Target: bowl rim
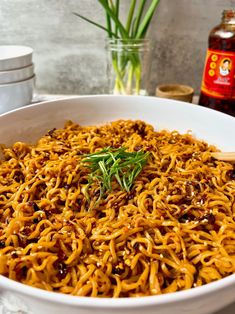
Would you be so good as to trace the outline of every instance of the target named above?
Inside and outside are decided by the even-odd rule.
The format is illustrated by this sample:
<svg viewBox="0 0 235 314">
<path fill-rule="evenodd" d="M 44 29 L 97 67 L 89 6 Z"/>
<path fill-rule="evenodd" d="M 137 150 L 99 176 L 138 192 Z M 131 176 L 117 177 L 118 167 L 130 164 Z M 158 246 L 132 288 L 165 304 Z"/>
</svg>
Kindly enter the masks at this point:
<svg viewBox="0 0 235 314">
<path fill-rule="evenodd" d="M 189 108 L 192 108 L 192 110 L 198 110 L 206 112 L 211 112 L 215 116 L 223 116 L 227 118 L 225 119 L 234 120 L 235 118 L 235 117 L 232 116 L 226 113 L 222 112 L 206 107 L 202 106 L 198 104 L 190 103 L 185 103 L 184 101 L 176 99 L 163 98 L 155 96 L 132 95 L 122 95 L 102 94 L 93 94 L 89 95 L 73 95 L 71 96 L 67 95 L 63 95 L 63 97 L 58 97 L 60 98 L 38 101 L 34 102 L 28 105 L 23 107 L 19 107 L 0 114 L 0 118 L 3 116 L 19 111 L 23 110 L 27 110 L 27 108 L 31 108 L 39 106 L 43 106 L 51 103 L 69 101 L 75 101 L 79 99 L 94 98 L 103 98 L 101 97 L 108 98 L 134 98 L 141 99 L 145 100 L 146 98 L 150 99 L 159 100 L 160 98 L 161 102 L 163 102 L 170 103 L 168 102 L 178 103 L 179 106 L 185 106 Z M 30 78 L 31 79 L 36 78 L 36 74 L 34 72 L 34 75 Z M 15 82 L 10 84 L 9 85 L 11 85 L 19 82 Z M 22 82 L 29 80 L 30 79 L 23 80 Z M 1 84 L 3 85 L 7 85 L 9 84 Z"/>
<path fill-rule="evenodd" d="M 34 63 L 31 63 L 30 65 L 22 67 L 22 68 L 13 69 L 4 71 L 0 71 L 0 85 L 11 84 L 17 82 L 23 81 L 31 78 L 34 74 Z"/>
<path fill-rule="evenodd" d="M 11 69 L 7 70 L 3 70 L 1 71 L 0 69 L 0 77 L 7 74 L 11 74 L 15 72 L 21 72 L 23 69 L 23 71 L 28 69 L 32 69 L 30 68 L 34 69 L 35 65 L 33 62 L 31 64 L 18 68 Z"/>
<path fill-rule="evenodd" d="M 13 280 L 0 275 L 0 296 L 2 291 L 13 291 L 31 297 L 42 300 L 75 306 L 106 308 L 135 308 L 145 306 L 162 305 L 172 303 L 176 303 L 181 302 L 187 299 L 188 300 L 203 297 L 207 295 L 213 294 L 214 291 L 218 291 L 235 284 L 235 273 L 217 281 L 206 284 L 205 285 L 189 289 L 165 294 L 148 296 L 123 298 L 104 298 L 80 296 L 76 296 L 55 292 L 45 290 L 27 285 Z"/>
<path fill-rule="evenodd" d="M 7 49 L 12 52 L 15 51 L 16 54 L 14 55 L 12 54 L 11 56 L 7 57 L 2 57 L 0 52 L 0 54 L 0 63 L 4 63 L 10 61 L 8 60 L 17 59 L 15 60 L 20 59 L 30 55 L 33 53 L 33 48 L 29 47 L 30 46 L 18 45 L 0 45 L 0 50 L 1 52 L 1 49 Z"/>
<path fill-rule="evenodd" d="M 202 297 L 211 294 L 215 291 L 219 291 L 225 288 L 228 288 L 235 284 L 235 274 L 231 274 L 231 275 L 216 281 L 197 287 L 181 291 L 159 295 L 138 297 L 138 298 L 133 297 L 127 298 L 107 298 L 89 297 L 68 295 L 61 293 L 53 292 L 34 287 L 21 283 L 0 275 L 0 295 L 5 289 L 8 291 L 13 291 L 21 295 L 25 295 L 28 297 L 33 297 L 37 299 L 59 304 L 64 304 L 72 306 L 78 306 L 88 308 L 98 308 L 115 309 L 145 307 L 157 305 L 163 305 L 171 303 L 179 303 L 183 301 Z M 53 103 L 90 98 L 127 98 L 131 97 L 134 98 L 138 97 L 146 100 L 146 97 L 158 100 L 155 96 L 137 96 L 115 95 L 109 95 L 104 94 L 100 95 L 83 95 L 71 97 L 64 97 L 59 99 L 44 101 L 32 104 L 25 107 L 17 108 L 5 113 L 1 114 L 0 118 L 11 114 L 18 111 L 26 110 L 30 108 L 49 105 Z M 195 110 L 209 111 L 216 115 L 223 116 L 234 121 L 235 118 L 226 114 L 208 108 L 193 104 L 186 104 L 182 101 L 165 99 L 161 99 L 162 102 L 172 102 L 187 106 L 195 107 Z"/>
<path fill-rule="evenodd" d="M 34 80 L 36 76 L 34 73 L 32 76 L 23 80 L 9 82 L 7 83 L 1 83 L 0 85 L 0 89 L 6 87 L 10 86 L 19 85 L 24 83 L 28 81 L 29 82 L 33 80 L 33 78 Z M 21 107 L 17 109 L 22 109 Z M 10 111 L 8 112 L 6 113 L 8 113 L 12 112 Z"/>
</svg>

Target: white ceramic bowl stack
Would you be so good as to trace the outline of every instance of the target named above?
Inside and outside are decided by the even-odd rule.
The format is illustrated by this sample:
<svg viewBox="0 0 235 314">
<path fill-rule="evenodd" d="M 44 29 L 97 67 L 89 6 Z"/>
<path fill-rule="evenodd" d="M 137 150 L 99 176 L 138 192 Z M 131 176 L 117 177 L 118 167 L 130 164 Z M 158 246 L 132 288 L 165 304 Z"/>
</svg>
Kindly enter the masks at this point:
<svg viewBox="0 0 235 314">
<path fill-rule="evenodd" d="M 35 81 L 34 66 L 32 62 L 33 49 L 29 47 L 24 46 L 8 45 L 0 46 L 0 114 L 22 106 L 29 104 L 31 101 L 33 96 L 34 82 Z"/>
</svg>

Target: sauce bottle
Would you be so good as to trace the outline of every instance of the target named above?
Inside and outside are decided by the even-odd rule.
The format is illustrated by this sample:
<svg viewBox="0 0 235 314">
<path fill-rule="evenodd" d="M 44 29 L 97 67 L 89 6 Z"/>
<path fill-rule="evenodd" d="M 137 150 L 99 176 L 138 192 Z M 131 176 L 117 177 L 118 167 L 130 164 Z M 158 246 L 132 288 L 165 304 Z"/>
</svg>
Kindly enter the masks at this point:
<svg viewBox="0 0 235 314">
<path fill-rule="evenodd" d="M 224 10 L 222 16 L 221 24 L 213 28 L 209 34 L 208 47 L 203 76 L 201 88 L 201 92 L 199 102 L 200 105 L 204 106 L 224 112 L 233 116 L 235 116 L 235 10 Z"/>
</svg>

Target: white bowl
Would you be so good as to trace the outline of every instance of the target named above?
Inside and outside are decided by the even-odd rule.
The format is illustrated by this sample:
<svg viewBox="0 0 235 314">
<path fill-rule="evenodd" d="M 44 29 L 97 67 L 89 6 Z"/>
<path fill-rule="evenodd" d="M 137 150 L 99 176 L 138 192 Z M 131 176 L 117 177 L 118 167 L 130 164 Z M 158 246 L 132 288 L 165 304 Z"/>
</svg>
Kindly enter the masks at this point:
<svg viewBox="0 0 235 314">
<path fill-rule="evenodd" d="M 29 47 L 25 46 L 11 45 L 4 45 L 0 46 L 0 71 L 5 71 L 7 70 L 16 69 L 27 66 L 31 64 L 32 64 L 32 59 L 33 49 Z"/>
<path fill-rule="evenodd" d="M 34 74 L 34 65 L 32 64 L 28 66 L 22 68 L 5 71 L 0 71 L 0 84 L 6 84 L 21 81 L 31 78 Z"/>
<path fill-rule="evenodd" d="M 165 128 L 185 132 L 190 129 L 195 136 L 219 147 L 224 150 L 235 150 L 235 144 L 232 136 L 235 132 L 235 119 L 230 116 L 199 106 L 171 100 L 152 97 L 130 96 L 87 96 L 47 102 L 28 106 L 0 116 L 0 143 L 10 144 L 17 140 L 30 142 L 34 141 L 54 127 L 62 127 L 67 119 L 83 125 L 98 124 L 120 119 L 141 119 L 151 124 L 157 129 Z M 192 289 L 163 295 L 137 298 L 125 298 L 115 299 L 79 297 L 55 293 L 33 288 L 0 276 L 1 303 L 5 304 L 5 312 L 13 307 L 15 313 L 20 310 L 25 313 L 38 314 L 44 313 L 49 314 L 111 314 L 143 314 L 180 314 L 184 313 L 197 314 L 208 314 L 218 310 L 234 301 L 235 287 L 235 274 L 218 281 Z"/>
<path fill-rule="evenodd" d="M 3 113 L 20 107 L 25 105 L 30 104 L 30 103 L 32 99 L 34 86 L 35 76 L 32 76 L 32 77 L 26 80 L 8 84 L 1 84 L 0 87 L 0 113 Z"/>
</svg>

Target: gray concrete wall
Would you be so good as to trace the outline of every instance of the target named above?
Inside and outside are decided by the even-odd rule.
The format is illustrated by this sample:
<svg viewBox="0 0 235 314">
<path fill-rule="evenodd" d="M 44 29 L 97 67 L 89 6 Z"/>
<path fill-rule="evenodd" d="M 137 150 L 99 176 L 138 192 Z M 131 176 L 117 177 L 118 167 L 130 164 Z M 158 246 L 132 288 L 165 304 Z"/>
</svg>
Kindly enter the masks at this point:
<svg viewBox="0 0 235 314">
<path fill-rule="evenodd" d="M 34 48 L 34 59 L 37 79 L 36 84 L 38 93 L 71 94 L 88 94 L 103 93 L 107 91 L 106 66 L 106 54 L 104 48 L 105 34 L 101 31 L 72 15 L 74 10 L 101 23 L 105 22 L 104 16 L 98 1 L 94 0 L 0 0 L 0 44 L 21 44 L 28 45 Z M 235 0 L 161 0 L 158 11 L 154 18 L 149 35 L 155 44 L 152 66 L 151 79 L 151 93 L 154 93 L 157 84 L 171 82 L 188 84 L 199 90 L 203 68 L 209 30 L 215 25 L 219 23 L 222 10 L 226 8 L 235 8 Z M 123 16 L 130 0 L 123 1 Z"/>
</svg>

